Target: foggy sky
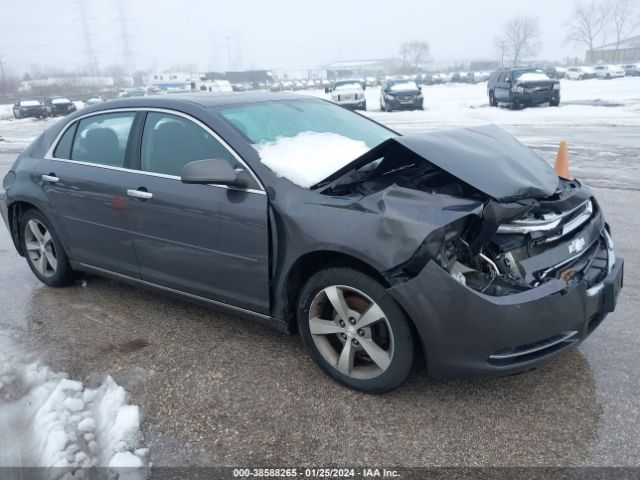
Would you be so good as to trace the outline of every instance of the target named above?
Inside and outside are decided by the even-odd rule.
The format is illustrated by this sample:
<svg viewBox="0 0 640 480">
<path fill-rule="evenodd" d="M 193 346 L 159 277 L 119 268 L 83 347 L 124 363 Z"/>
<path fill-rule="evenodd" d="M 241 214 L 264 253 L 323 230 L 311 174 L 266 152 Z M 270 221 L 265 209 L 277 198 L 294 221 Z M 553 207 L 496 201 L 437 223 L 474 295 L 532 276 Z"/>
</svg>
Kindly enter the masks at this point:
<svg viewBox="0 0 640 480">
<path fill-rule="evenodd" d="M 518 2 L 511 0 L 388 0 L 382 1 L 340 0 L 122 0 L 129 12 L 126 23 L 130 36 L 129 40 L 137 68 L 163 70 L 179 64 L 192 64 L 199 70 L 227 70 L 231 62 L 231 68 L 317 68 L 332 61 L 397 57 L 401 42 L 415 39 L 428 40 L 433 60 L 497 59 L 492 41 L 506 20 L 519 13 L 539 16 L 543 46 L 536 58 L 559 59 L 569 56 L 583 57 L 584 49 L 565 44 L 566 28 L 562 25 L 570 16 L 573 2 L 564 0 L 537 0 L 533 2 Z M 102 67 L 123 62 L 121 35 L 121 23 L 117 21 L 117 0 L 0 0 L 0 55 L 7 67 L 17 73 L 27 70 L 31 64 L 54 65 L 70 70 L 87 64 L 79 2 L 84 2 L 91 33 L 90 38 L 98 65 Z M 227 36 L 229 40 L 230 62 L 227 48 Z"/>
</svg>

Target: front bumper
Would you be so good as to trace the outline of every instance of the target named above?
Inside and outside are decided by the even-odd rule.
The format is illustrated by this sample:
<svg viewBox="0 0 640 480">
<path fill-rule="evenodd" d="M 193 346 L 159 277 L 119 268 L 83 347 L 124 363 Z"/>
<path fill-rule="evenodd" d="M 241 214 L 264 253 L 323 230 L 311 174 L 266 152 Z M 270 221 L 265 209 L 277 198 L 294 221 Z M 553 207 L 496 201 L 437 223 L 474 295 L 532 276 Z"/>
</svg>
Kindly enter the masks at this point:
<svg viewBox="0 0 640 480">
<path fill-rule="evenodd" d="M 569 288 L 564 280 L 553 280 L 526 292 L 500 297 L 484 295 L 461 284 L 434 262 L 429 262 L 420 274 L 408 282 L 390 288 L 389 292 L 401 305 L 413 320 L 424 348 L 429 374 L 435 378 L 475 375 L 504 375 L 529 370 L 539 363 L 554 357 L 584 340 L 616 306 L 618 294 L 623 284 L 623 259 L 618 258 L 602 283 L 588 289 L 582 281 Z"/>
<path fill-rule="evenodd" d="M 352 100 L 333 100 L 333 102 L 341 106 L 346 108 L 355 109 L 364 108 L 366 104 L 366 101 L 363 97 L 362 99 Z"/>
<path fill-rule="evenodd" d="M 411 100 L 402 101 L 396 97 L 390 96 L 385 100 L 390 104 L 392 108 L 397 110 L 406 109 L 414 109 L 423 107 L 423 101 L 424 101 L 423 97 L 417 97 Z"/>
<path fill-rule="evenodd" d="M 512 101 L 522 104 L 530 105 L 534 105 L 551 102 L 553 100 L 559 98 L 560 94 L 560 90 L 547 90 L 549 91 L 536 92 L 514 93 L 512 91 Z"/>
</svg>

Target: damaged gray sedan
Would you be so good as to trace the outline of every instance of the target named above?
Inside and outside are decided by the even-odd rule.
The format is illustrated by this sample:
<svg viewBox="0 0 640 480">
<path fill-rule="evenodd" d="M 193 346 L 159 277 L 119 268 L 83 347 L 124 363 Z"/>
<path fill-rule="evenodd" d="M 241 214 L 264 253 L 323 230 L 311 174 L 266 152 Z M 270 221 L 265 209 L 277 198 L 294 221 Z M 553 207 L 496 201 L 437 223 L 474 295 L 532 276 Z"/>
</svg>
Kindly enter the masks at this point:
<svg viewBox="0 0 640 480">
<path fill-rule="evenodd" d="M 313 360 L 336 381 L 365 392 L 384 392 L 399 386 L 408 375 L 416 358 L 425 358 L 429 374 L 436 377 L 482 374 L 499 375 L 524 371 L 580 343 L 614 310 L 623 281 L 623 261 L 615 256 L 609 227 L 591 191 L 577 180 L 561 178 L 543 160 L 496 126 L 404 137 L 360 115 L 321 100 L 278 94 L 206 94 L 156 98 L 138 97 L 92 106 L 74 113 L 42 134 L 17 160 L 3 180 L 0 210 L 19 253 L 40 280 L 50 286 L 69 285 L 83 271 L 174 295 L 262 321 L 288 333 L 299 332 Z"/>
</svg>

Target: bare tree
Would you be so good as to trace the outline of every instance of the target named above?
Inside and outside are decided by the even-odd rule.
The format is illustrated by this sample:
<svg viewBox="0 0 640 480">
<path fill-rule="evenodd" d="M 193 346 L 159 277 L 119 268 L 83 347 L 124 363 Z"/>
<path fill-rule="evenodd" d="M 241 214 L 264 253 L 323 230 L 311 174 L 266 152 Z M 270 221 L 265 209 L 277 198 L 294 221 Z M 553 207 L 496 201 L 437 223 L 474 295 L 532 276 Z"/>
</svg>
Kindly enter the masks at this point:
<svg viewBox="0 0 640 480">
<path fill-rule="evenodd" d="M 499 54 L 500 58 L 501 67 L 504 67 L 507 48 L 507 44 L 504 38 L 496 36 L 494 39 L 494 46 Z"/>
<path fill-rule="evenodd" d="M 609 0 L 607 8 L 610 14 L 610 21 L 616 40 L 616 52 L 619 48 L 621 42 L 632 36 L 640 27 L 640 3 L 636 0 Z"/>
<path fill-rule="evenodd" d="M 588 4 L 581 1 L 576 2 L 574 6 L 572 20 L 566 24 L 569 29 L 567 37 L 567 41 L 578 45 L 584 45 L 588 50 L 592 50 L 596 47 L 604 43 L 605 28 L 607 23 L 608 17 L 607 10 L 600 5 L 595 0 L 591 0 Z"/>
<path fill-rule="evenodd" d="M 494 43 L 502 52 L 502 54 L 511 60 L 512 64 L 516 65 L 524 58 L 534 56 L 540 47 L 540 34 L 539 30 L 538 19 L 530 16 L 523 15 L 515 17 L 507 22 L 504 26 L 502 36 L 495 39 Z"/>
<path fill-rule="evenodd" d="M 403 60 L 403 66 L 410 66 L 417 70 L 424 66 L 424 65 L 430 61 L 430 48 L 428 42 L 419 40 L 415 40 L 410 42 L 406 42 L 401 45 L 400 54 Z"/>
</svg>

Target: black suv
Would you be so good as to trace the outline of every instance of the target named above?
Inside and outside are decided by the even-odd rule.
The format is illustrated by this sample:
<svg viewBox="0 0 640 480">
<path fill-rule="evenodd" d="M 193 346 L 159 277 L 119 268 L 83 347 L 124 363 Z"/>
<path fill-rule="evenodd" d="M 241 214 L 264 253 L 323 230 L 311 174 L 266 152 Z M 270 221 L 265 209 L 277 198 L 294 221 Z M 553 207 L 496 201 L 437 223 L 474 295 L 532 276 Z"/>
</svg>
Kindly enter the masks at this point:
<svg viewBox="0 0 640 480">
<path fill-rule="evenodd" d="M 497 107 L 500 102 L 510 105 L 514 110 L 523 106 L 530 106 L 544 103 L 548 103 L 552 106 L 558 106 L 560 102 L 560 82 L 549 78 L 547 74 L 541 69 L 533 68 L 515 67 L 511 68 L 503 68 L 491 74 L 488 81 L 487 88 L 490 106 Z"/>
<path fill-rule="evenodd" d="M 32 117 L 35 118 L 45 118 L 49 115 L 43 103 L 38 100 L 28 99 L 24 99 L 22 100 L 17 100 L 14 104 L 12 109 L 14 117 L 17 119 Z"/>
<path fill-rule="evenodd" d="M 68 98 L 60 97 L 50 97 L 45 99 L 44 103 L 49 116 L 67 115 L 68 114 L 76 111 L 76 106 Z"/>
</svg>

